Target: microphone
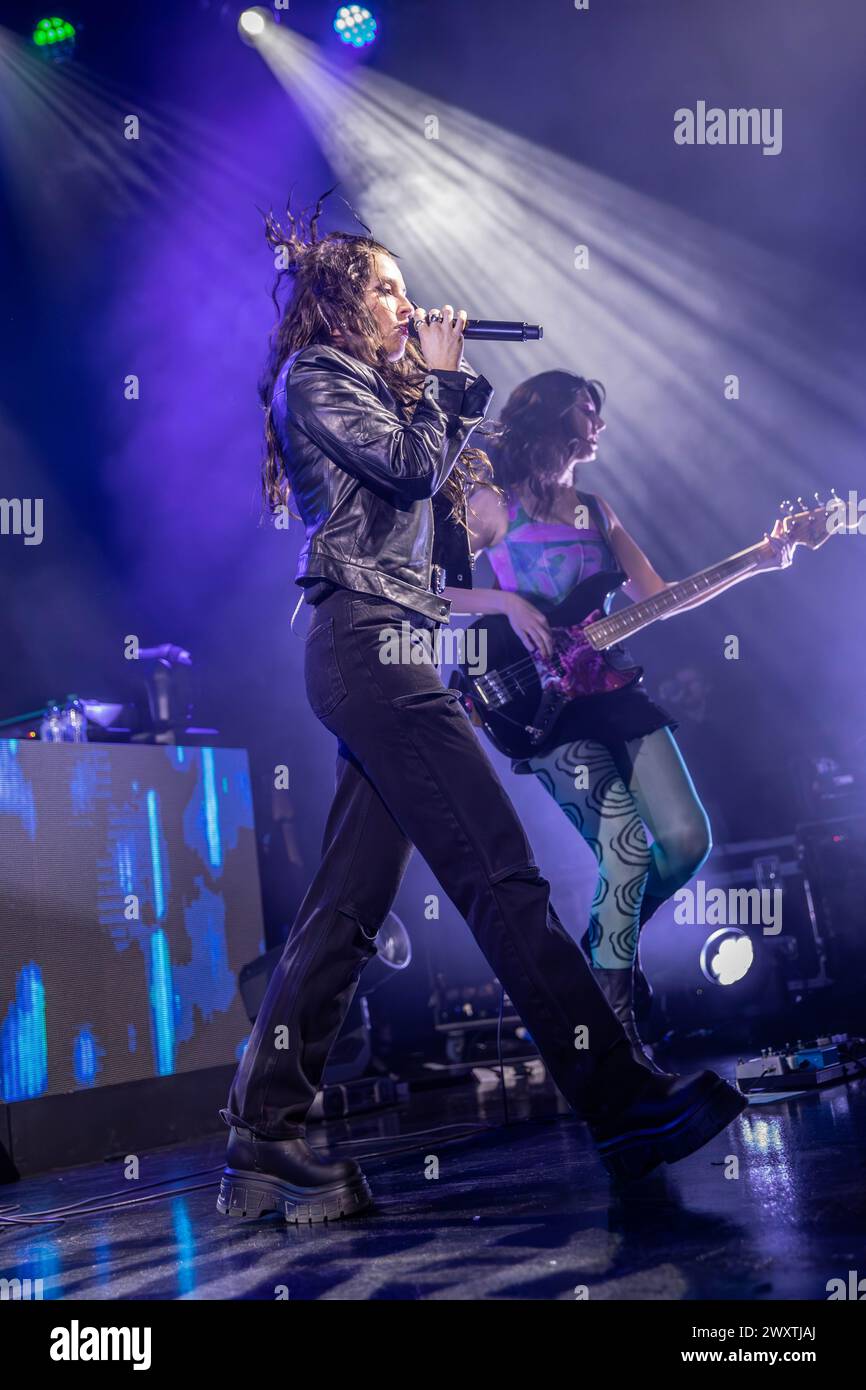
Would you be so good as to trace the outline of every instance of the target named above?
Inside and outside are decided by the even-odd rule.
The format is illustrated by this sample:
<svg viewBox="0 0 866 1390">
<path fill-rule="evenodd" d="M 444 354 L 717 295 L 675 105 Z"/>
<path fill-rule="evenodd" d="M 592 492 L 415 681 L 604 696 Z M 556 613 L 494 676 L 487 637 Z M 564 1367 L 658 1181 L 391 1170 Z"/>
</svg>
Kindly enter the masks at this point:
<svg viewBox="0 0 866 1390">
<path fill-rule="evenodd" d="M 514 321 L 502 321 L 478 319 L 468 319 L 463 332 L 464 339 L 499 341 L 517 341 L 538 340 L 543 337 L 543 326 Z M 419 337 L 414 318 L 409 320 L 409 335 L 417 340 Z"/>
<path fill-rule="evenodd" d="M 165 666 L 170 667 L 176 665 L 192 665 L 192 657 L 188 651 L 174 644 L 165 643 L 158 646 L 145 648 L 139 648 L 138 659 L 143 660 L 154 660 Z"/>
</svg>

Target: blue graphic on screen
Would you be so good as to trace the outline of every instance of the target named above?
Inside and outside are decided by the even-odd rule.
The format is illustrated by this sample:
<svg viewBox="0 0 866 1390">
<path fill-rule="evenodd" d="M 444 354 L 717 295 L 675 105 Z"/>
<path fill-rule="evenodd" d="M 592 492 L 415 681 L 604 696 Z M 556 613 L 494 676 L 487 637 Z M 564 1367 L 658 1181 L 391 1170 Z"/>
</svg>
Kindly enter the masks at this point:
<svg viewBox="0 0 866 1390">
<path fill-rule="evenodd" d="M 94 810 L 101 770 L 98 761 L 94 759 L 79 762 L 73 770 L 70 781 L 70 790 L 74 812 L 78 815 L 87 815 Z"/>
<path fill-rule="evenodd" d="M 209 860 L 213 867 L 221 866 L 222 854 L 219 833 L 219 809 L 215 787 L 214 766 L 214 750 L 205 747 L 202 751 L 202 760 L 206 832 Z"/>
<path fill-rule="evenodd" d="M 224 900 L 206 886 L 202 879 L 196 879 L 197 897 L 185 907 L 185 927 L 191 943 L 189 962 L 175 966 L 174 979 L 181 1001 L 176 1022 L 177 1035 L 181 1040 L 190 1037 L 196 1025 L 196 1010 L 207 1020 L 228 1007 L 236 989 L 236 981 L 228 959 Z"/>
<path fill-rule="evenodd" d="M 151 935 L 150 980 L 150 998 L 154 1036 L 156 1071 L 158 1075 L 171 1074 L 174 1070 L 174 1047 L 175 1039 L 174 1016 L 174 1001 L 171 959 L 165 934 L 160 930 Z"/>
<path fill-rule="evenodd" d="M 252 795 L 247 766 L 238 762 L 233 767 L 225 768 L 224 750 L 201 748 L 200 781 L 199 799 L 188 804 L 185 832 L 188 843 L 196 847 L 216 875 L 220 874 L 226 853 L 237 846 L 240 832 L 247 827 L 242 813 L 245 806 L 251 805 Z"/>
<path fill-rule="evenodd" d="M 118 881 L 124 898 L 133 895 L 136 879 L 134 849 L 134 845 L 129 839 L 119 838 L 115 847 Z"/>
<path fill-rule="evenodd" d="M 32 840 L 36 838 L 36 816 L 35 803 L 32 791 L 21 769 L 18 740 L 0 741 L 0 815 L 11 815 L 18 818 Z"/>
<path fill-rule="evenodd" d="M 39 967 L 31 962 L 23 968 L 17 980 L 16 996 L 0 1026 L 0 1062 L 2 1066 L 2 1098 L 7 1101 L 31 1098 L 43 1093 L 47 1083 L 47 1040 L 45 1006 L 45 993 Z"/>
<path fill-rule="evenodd" d="M 262 925 L 250 779 L 244 750 L 95 744 L 54 745 L 0 740 L 0 1099 L 7 1101 L 231 1063 L 245 1044 L 249 1025 L 236 988 L 239 969 L 259 953 Z"/>
<path fill-rule="evenodd" d="M 179 1296 L 195 1292 L 198 1286 L 197 1281 L 195 1229 L 191 1220 L 187 1200 L 179 1197 L 173 1200 L 171 1206 L 176 1252 L 175 1264 L 177 1272 L 177 1288 Z"/>
<path fill-rule="evenodd" d="M 101 1067 L 101 1060 L 105 1050 L 100 1046 L 92 1029 L 88 1026 L 83 1026 L 74 1039 L 73 1052 L 73 1067 L 76 1080 L 80 1086 L 93 1086 Z"/>
<path fill-rule="evenodd" d="M 157 918 L 161 920 L 165 914 L 166 903 L 163 878 L 164 878 L 163 859 L 159 820 L 159 809 L 157 793 L 152 789 L 147 792 L 146 798 L 152 874 L 154 907 Z"/>
</svg>

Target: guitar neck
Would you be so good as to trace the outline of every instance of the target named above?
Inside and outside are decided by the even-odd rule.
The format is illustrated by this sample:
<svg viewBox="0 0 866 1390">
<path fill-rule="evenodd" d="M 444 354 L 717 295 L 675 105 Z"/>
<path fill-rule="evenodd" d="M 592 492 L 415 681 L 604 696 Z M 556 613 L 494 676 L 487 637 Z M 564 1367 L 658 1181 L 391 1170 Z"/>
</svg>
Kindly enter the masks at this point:
<svg viewBox="0 0 866 1390">
<path fill-rule="evenodd" d="M 766 548 L 765 541 L 755 545 L 669 587 L 655 595 L 588 625 L 583 629 L 584 635 L 597 650 L 602 650 L 625 639 L 656 621 L 680 610 L 697 597 L 708 594 L 726 583 L 758 568 Z"/>
</svg>

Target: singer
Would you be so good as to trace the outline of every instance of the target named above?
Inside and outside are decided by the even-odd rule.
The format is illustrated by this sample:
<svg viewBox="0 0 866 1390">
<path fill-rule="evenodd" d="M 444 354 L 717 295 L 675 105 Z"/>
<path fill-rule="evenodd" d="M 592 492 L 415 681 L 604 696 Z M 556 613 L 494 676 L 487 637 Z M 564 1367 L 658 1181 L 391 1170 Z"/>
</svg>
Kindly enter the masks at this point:
<svg viewBox="0 0 866 1390">
<path fill-rule="evenodd" d="M 554 913 L 523 829 L 454 692 L 445 689 L 433 664 L 382 663 L 380 633 L 406 620 L 422 635 L 448 619 L 449 606 L 432 571 L 433 496 L 447 492 L 457 500 L 488 477 L 486 458 L 469 444 L 492 399 L 490 384 L 461 363 L 464 315 L 447 305 L 427 314 L 411 305 L 395 256 L 369 236 L 317 232 L 322 200 L 311 217 L 290 217 L 287 229 L 266 218 L 268 244 L 283 251 L 290 296 L 274 331 L 261 391 L 266 413 L 265 497 L 273 509 L 294 502 L 307 532 L 296 577 L 313 612 L 305 648 L 305 683 L 311 709 L 337 740 L 336 792 L 325 829 L 322 861 L 296 918 L 236 1074 L 223 1117 L 231 1129 L 217 1210 L 236 1217 L 277 1208 L 289 1221 L 319 1221 L 359 1212 L 372 1198 L 357 1162 L 318 1156 L 305 1141 L 305 1119 L 364 966 L 375 953 L 375 937 L 392 904 L 414 843 L 458 908 L 531 1033 L 560 1092 L 589 1123 L 606 1168 L 620 1177 L 636 1177 L 699 1148 L 739 1113 L 745 1100 L 712 1071 L 689 1077 L 657 1076 L 633 1059 L 625 1033 L 593 979 L 589 965 Z M 408 343 L 410 316 L 418 323 L 419 347 Z"/>
</svg>

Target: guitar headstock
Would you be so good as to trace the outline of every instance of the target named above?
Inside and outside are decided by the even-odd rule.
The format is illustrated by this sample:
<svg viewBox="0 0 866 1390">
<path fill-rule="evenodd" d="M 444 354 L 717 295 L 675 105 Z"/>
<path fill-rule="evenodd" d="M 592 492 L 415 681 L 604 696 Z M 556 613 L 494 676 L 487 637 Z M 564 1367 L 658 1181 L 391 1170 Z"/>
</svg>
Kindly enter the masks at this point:
<svg viewBox="0 0 866 1390">
<path fill-rule="evenodd" d="M 781 504 L 782 523 L 781 528 L 785 542 L 792 546 L 803 545 L 812 550 L 818 549 L 835 533 L 857 528 L 848 520 L 846 505 L 833 488 L 825 502 L 816 491 L 814 495 L 814 506 L 799 496 L 796 504 L 789 499 Z"/>
</svg>

